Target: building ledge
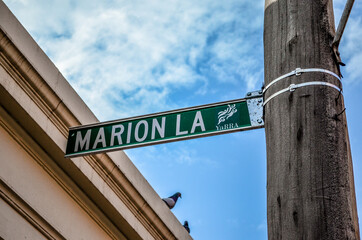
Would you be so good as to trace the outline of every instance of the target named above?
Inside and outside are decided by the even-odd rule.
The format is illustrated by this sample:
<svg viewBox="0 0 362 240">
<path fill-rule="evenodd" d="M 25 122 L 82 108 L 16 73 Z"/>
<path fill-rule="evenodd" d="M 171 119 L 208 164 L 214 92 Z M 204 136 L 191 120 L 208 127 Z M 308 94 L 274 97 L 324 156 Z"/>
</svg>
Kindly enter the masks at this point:
<svg viewBox="0 0 362 240">
<path fill-rule="evenodd" d="M 87 211 L 98 222 L 106 217 L 109 221 L 104 224 L 99 223 L 108 232 L 121 232 L 129 239 L 192 239 L 187 232 L 123 151 L 91 155 L 77 158 L 65 159 L 64 155 L 69 127 L 98 122 L 95 116 L 70 85 L 55 66 L 18 21 L 2 1 L 0 1 L 0 65 L 9 77 L 0 79 L 1 102 L 0 103 L 5 110 L 24 130 L 49 158 L 44 163 L 49 169 L 49 173 L 58 176 L 58 181 L 62 181 L 69 194 L 75 194 L 78 204 L 86 204 Z M 89 198 L 92 203 L 87 203 L 85 198 Z M 114 233 L 115 237 L 119 233 Z"/>
</svg>

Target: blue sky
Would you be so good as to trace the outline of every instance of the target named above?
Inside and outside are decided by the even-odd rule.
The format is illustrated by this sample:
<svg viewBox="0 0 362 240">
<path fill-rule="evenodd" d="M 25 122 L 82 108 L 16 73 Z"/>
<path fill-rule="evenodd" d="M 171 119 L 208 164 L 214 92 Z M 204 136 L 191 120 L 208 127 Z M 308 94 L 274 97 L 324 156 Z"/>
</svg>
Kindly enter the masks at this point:
<svg viewBox="0 0 362 240">
<path fill-rule="evenodd" d="M 100 120 L 104 121 L 205 104 L 245 97 L 246 92 L 260 89 L 263 81 L 263 19 L 264 1 L 230 0 L 219 1 L 209 0 L 190 1 L 182 0 L 85 1 L 55 0 L 4 0 L 8 6 Z M 266 208 L 266 153 L 264 129 L 256 130 L 128 150 L 126 152 L 133 162 L 160 196 L 165 197 L 179 190 L 184 196 L 172 211 L 181 222 L 188 220 L 193 238 L 213 240 L 226 239 L 267 239 Z M 341 57 L 347 66 L 342 68 L 345 103 L 353 158 L 357 201 L 360 219 L 362 215 L 362 137 L 360 96 L 362 91 L 362 13 L 362 2 L 356 1 L 340 46 Z M 335 0 L 334 4 L 337 23 L 342 12 L 345 1 Z"/>
</svg>

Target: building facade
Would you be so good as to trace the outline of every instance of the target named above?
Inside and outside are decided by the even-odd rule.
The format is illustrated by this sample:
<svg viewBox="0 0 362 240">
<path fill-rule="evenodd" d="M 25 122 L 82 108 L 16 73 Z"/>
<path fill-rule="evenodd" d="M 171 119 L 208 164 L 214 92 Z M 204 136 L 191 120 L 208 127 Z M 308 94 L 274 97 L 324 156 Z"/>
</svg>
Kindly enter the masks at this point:
<svg viewBox="0 0 362 240">
<path fill-rule="evenodd" d="M 187 232 L 123 151 L 98 154 L 68 159 L 64 158 L 69 127 L 99 122 L 94 115 L 47 56 L 40 48 L 3 2 L 0 0 L 0 239 L 193 239 Z"/>
</svg>

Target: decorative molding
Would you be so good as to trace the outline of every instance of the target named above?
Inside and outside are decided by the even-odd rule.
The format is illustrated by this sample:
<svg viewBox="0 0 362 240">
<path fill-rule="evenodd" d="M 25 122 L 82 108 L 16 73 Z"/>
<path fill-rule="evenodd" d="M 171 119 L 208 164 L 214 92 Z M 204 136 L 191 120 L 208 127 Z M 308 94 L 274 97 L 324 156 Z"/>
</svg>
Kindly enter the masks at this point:
<svg viewBox="0 0 362 240">
<path fill-rule="evenodd" d="M 76 120 L 71 112 L 62 105 L 62 101 L 47 84 L 25 58 L 10 41 L 0 28 L 0 63 L 8 73 L 22 89 L 33 101 L 60 131 L 64 137 L 67 137 L 69 124 L 80 125 L 79 121 L 73 121 Z M 62 107 L 62 111 L 58 110 Z"/>
<path fill-rule="evenodd" d="M 103 154 L 96 154 L 99 155 L 103 155 L 102 158 L 98 158 L 93 155 L 85 156 L 84 158 L 102 178 L 108 185 L 117 195 L 122 201 L 155 239 L 177 239 L 173 235 L 167 228 L 161 220 L 153 217 L 153 224 L 150 217 L 157 216 L 156 214 L 148 204 L 141 197 L 135 189 L 129 189 L 125 190 L 123 186 L 132 184 L 122 175 L 120 177 L 119 174 L 114 173 L 114 169 L 119 169 L 107 155 Z M 108 171 L 106 165 L 100 164 L 106 162 L 113 164 L 112 170 L 108 169 Z M 136 199 L 134 195 L 139 195 Z M 131 195 L 128 191 L 132 190 Z"/>
<path fill-rule="evenodd" d="M 69 127 L 82 124 L 43 79 L 2 30 L 0 28 L 0 64 L 21 88 L 42 111 L 65 138 L 67 137 Z M 83 157 L 88 163 L 127 207 L 154 239 L 178 239 L 175 235 L 152 208 L 107 154 L 97 154 L 91 156 Z M 63 188 L 104 230 L 112 236 L 112 232 L 108 227 L 104 225 L 101 219 L 84 203 L 85 199 L 81 198 L 70 189 L 64 181 L 64 176 L 59 177 L 57 173 L 35 153 L 20 139 L 12 131 L 12 136 Z"/>
<path fill-rule="evenodd" d="M 51 159 L 22 129 L 21 127 L 17 125 L 11 117 L 6 113 L 4 109 L 0 105 L 0 125 L 29 155 L 33 159 L 44 169 L 47 174 L 52 177 L 63 190 L 86 212 L 112 239 L 126 239 L 107 219 L 100 211 L 96 212 L 93 209 L 97 209 L 91 201 L 85 195 L 61 169 L 57 165 L 53 163 Z"/>
<path fill-rule="evenodd" d="M 56 240 L 57 239 L 66 239 L 43 218 L 29 205 L 19 196 L 0 178 L 0 197 L 16 211 L 34 227 L 42 234 L 47 238 Z"/>
</svg>

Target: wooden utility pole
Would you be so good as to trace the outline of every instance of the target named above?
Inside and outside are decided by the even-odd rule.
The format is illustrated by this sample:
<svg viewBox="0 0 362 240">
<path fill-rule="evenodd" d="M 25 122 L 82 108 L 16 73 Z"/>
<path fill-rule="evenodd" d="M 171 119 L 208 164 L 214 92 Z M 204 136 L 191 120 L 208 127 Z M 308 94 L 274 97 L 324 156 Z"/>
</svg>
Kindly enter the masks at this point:
<svg viewBox="0 0 362 240">
<path fill-rule="evenodd" d="M 264 101 L 282 89 L 288 89 L 268 101 L 265 106 L 265 123 L 267 150 L 267 201 L 268 235 L 269 239 L 360 239 L 355 194 L 352 161 L 343 98 L 343 94 L 337 90 L 342 88 L 342 84 L 338 77 L 330 73 L 318 70 L 285 77 L 271 85 L 264 94 Z M 335 31 L 332 0 L 266 0 L 264 26 L 265 87 L 275 79 L 298 68 L 305 69 L 316 68 L 328 70 L 339 75 L 338 65 L 331 47 Z M 288 90 L 289 85 L 314 81 L 312 85 L 293 86 Z M 326 82 L 326 84 L 316 82 Z"/>
</svg>

